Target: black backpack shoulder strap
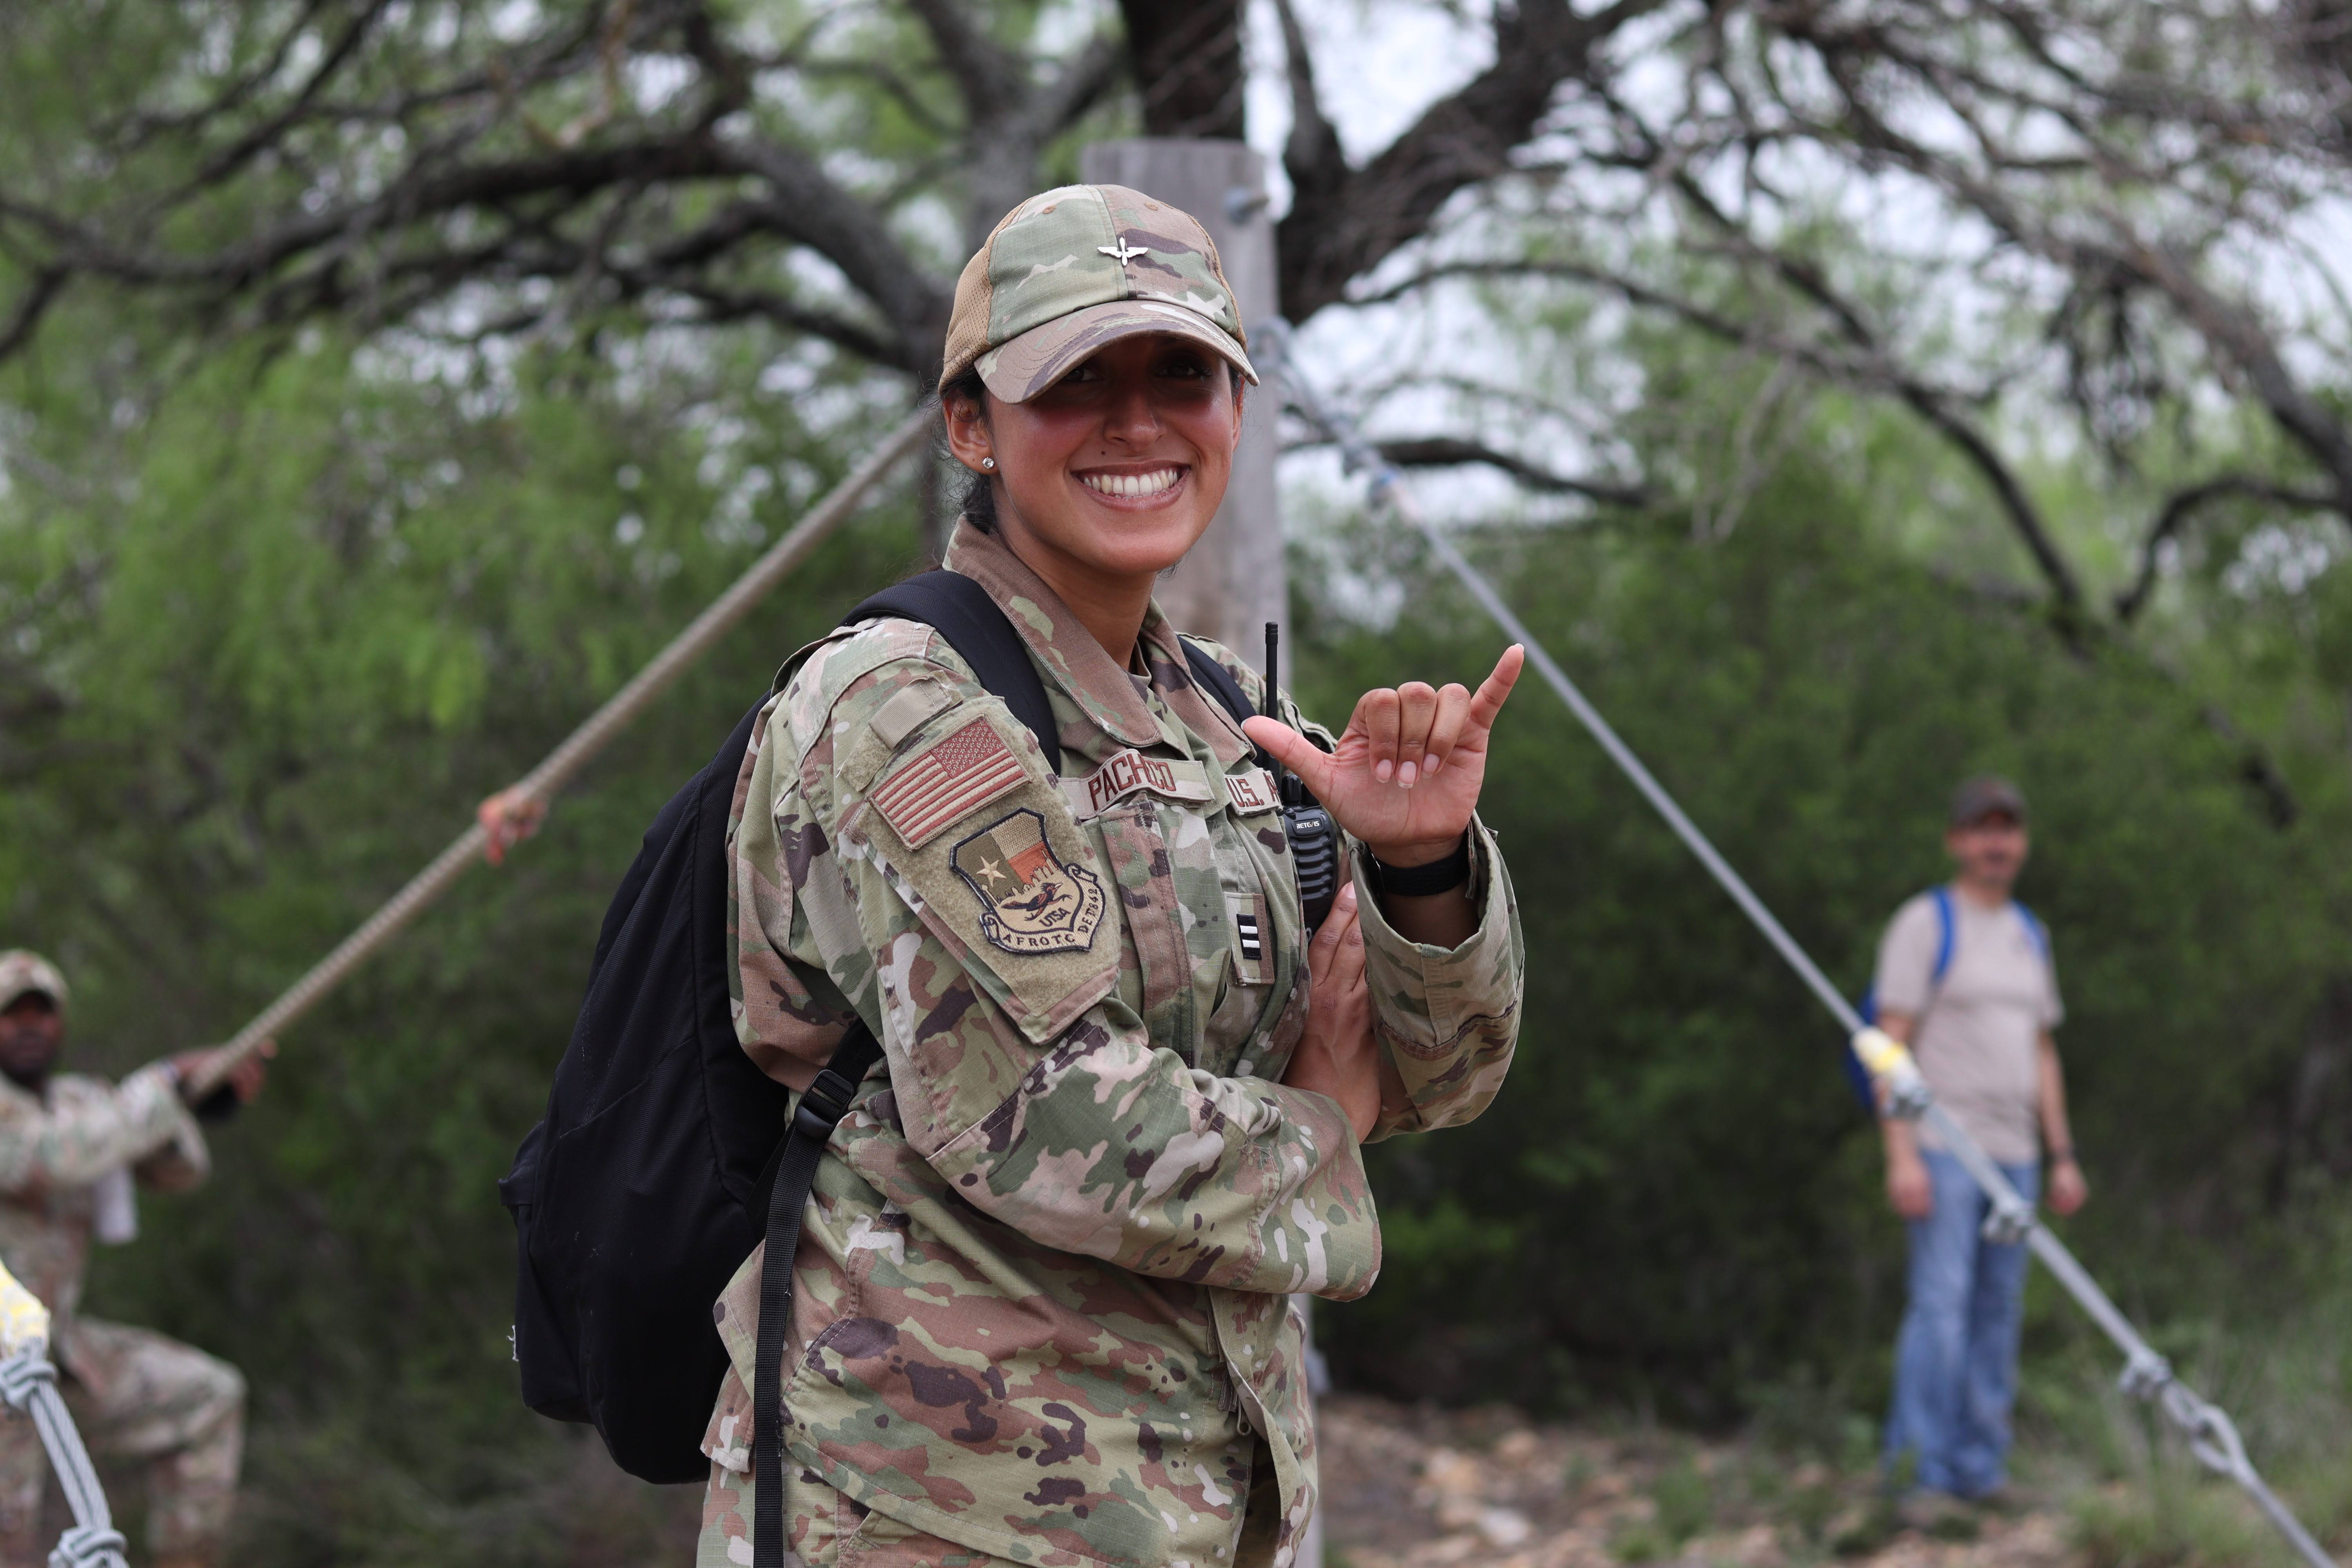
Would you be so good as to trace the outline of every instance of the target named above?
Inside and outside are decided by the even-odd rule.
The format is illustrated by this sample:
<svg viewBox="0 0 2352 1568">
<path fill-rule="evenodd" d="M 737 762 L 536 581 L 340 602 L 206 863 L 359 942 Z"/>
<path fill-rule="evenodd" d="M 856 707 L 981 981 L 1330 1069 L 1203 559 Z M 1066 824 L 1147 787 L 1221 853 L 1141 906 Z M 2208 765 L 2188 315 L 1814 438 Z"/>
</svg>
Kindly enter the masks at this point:
<svg viewBox="0 0 2352 1568">
<path fill-rule="evenodd" d="M 866 598 L 843 618 L 844 626 L 873 618 L 898 617 L 928 624 L 941 634 L 972 668 L 981 685 L 1004 701 L 1015 718 L 1032 731 L 1053 772 L 1059 773 L 1061 756 L 1057 730 L 1043 682 L 1019 635 L 1003 612 L 976 581 L 951 571 L 937 570 L 910 578 Z"/>
<path fill-rule="evenodd" d="M 1205 648 L 1189 636 L 1180 636 L 1179 640 L 1194 679 L 1232 717 L 1237 728 L 1248 718 L 1256 714 L 1237 678 Z M 1252 745 L 1260 767 L 1273 768 L 1272 757 L 1261 747 Z"/>
<path fill-rule="evenodd" d="M 849 1109 L 859 1083 L 883 1052 L 874 1034 L 862 1022 L 852 1025 L 827 1064 L 800 1098 L 776 1156 L 766 1221 L 753 1384 L 754 1568 L 782 1568 L 786 1560 L 783 1510 L 782 1363 L 791 1312 L 794 1258 L 805 1207 L 830 1135 Z"/>
<path fill-rule="evenodd" d="M 1180 636 L 1179 639 L 1196 684 L 1206 689 L 1234 720 L 1236 725 L 1256 713 L 1236 677 L 1202 646 L 1189 636 Z"/>
</svg>

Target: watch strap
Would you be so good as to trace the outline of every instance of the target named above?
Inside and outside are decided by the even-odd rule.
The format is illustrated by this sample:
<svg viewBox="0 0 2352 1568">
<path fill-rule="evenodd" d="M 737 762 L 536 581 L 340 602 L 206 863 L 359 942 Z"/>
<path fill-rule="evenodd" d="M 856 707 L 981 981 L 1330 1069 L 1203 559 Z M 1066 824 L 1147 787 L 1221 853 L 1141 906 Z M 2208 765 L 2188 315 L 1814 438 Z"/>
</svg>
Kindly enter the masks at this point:
<svg viewBox="0 0 2352 1568">
<path fill-rule="evenodd" d="M 1452 852 L 1441 859 L 1420 866 L 1402 868 L 1391 866 L 1367 851 L 1374 882 L 1382 893 L 1406 897 L 1432 896 L 1462 888 L 1469 882 L 1473 865 L 1467 830 Z"/>
</svg>

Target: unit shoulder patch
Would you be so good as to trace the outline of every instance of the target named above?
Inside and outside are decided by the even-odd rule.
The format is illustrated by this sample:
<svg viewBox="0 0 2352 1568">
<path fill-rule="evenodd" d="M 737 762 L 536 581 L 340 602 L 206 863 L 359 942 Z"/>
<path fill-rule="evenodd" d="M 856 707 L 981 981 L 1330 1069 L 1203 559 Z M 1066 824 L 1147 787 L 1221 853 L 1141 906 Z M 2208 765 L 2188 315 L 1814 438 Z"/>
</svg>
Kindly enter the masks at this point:
<svg viewBox="0 0 2352 1568">
<path fill-rule="evenodd" d="M 951 868 L 980 902 L 982 936 L 1003 952 L 1027 954 L 1088 951 L 1108 906 L 1100 880 L 1087 868 L 1063 859 L 1053 849 L 1041 812 L 1022 806 L 956 843 L 950 857 Z"/>
</svg>

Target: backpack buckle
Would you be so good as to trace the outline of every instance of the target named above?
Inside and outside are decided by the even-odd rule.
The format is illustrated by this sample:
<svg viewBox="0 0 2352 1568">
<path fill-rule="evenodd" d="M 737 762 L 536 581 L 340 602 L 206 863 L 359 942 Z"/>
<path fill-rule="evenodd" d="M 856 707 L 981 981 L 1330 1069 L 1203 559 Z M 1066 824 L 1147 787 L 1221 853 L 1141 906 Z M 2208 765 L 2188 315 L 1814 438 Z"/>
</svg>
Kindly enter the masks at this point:
<svg viewBox="0 0 2352 1568">
<path fill-rule="evenodd" d="M 857 1086 L 829 1068 L 821 1070 L 796 1105 L 793 1120 L 793 1131 L 821 1144 L 828 1140 L 840 1121 L 847 1114 Z"/>
</svg>

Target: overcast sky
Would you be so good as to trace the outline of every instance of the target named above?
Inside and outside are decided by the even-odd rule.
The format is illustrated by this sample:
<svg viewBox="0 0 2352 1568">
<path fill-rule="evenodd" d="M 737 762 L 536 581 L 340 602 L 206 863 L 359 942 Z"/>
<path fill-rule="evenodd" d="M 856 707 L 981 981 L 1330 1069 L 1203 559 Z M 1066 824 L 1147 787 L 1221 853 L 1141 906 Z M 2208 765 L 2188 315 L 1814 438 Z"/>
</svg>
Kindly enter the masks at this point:
<svg viewBox="0 0 2352 1568">
<path fill-rule="evenodd" d="M 1427 0 L 1293 0 L 1314 59 L 1320 100 L 1351 161 L 1361 162 L 1388 145 L 1433 103 L 1452 93 L 1493 61 L 1487 0 L 1469 0 L 1453 8 Z M 1479 313 L 1436 300 L 1428 305 L 1368 310 L 1328 309 L 1317 318 L 1297 345 L 1301 367 L 1335 403 L 1352 408 L 1367 388 L 1390 380 L 1397 364 L 1421 364 L 1471 377 L 1511 378 L 1513 358 Z M 1290 195 L 1280 155 L 1292 121 L 1280 25 L 1273 0 L 1254 0 L 1249 8 L 1247 140 L 1267 157 L 1274 215 L 1287 212 Z M 1284 463 L 1285 491 L 1297 501 L 1338 506 L 1360 502 L 1361 484 L 1340 478 L 1336 459 L 1299 453 Z M 1443 396 L 1399 399 L 1374 426 L 1389 433 L 1470 433 Z M 1460 516 L 1519 500 L 1516 488 L 1496 476 L 1469 471 L 1449 479 L 1442 512 Z"/>
</svg>

